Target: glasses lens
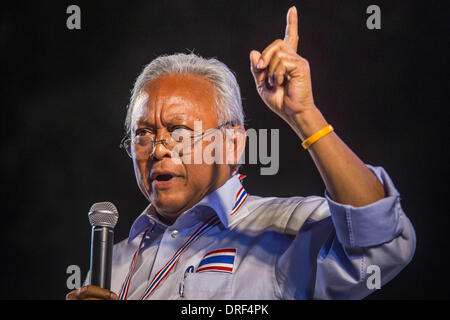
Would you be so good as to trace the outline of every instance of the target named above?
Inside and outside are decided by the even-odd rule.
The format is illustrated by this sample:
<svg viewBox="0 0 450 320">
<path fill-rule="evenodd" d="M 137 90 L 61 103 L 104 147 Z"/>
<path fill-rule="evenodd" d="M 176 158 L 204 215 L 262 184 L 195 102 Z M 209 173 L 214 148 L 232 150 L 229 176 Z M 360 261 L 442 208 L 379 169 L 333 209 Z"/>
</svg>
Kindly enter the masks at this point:
<svg viewBox="0 0 450 320">
<path fill-rule="evenodd" d="M 152 150 L 153 146 L 153 138 L 149 136 L 137 136 L 132 140 L 130 140 L 130 151 L 131 157 L 133 157 L 137 159 L 141 159 L 145 158 L 149 156 Z"/>
</svg>

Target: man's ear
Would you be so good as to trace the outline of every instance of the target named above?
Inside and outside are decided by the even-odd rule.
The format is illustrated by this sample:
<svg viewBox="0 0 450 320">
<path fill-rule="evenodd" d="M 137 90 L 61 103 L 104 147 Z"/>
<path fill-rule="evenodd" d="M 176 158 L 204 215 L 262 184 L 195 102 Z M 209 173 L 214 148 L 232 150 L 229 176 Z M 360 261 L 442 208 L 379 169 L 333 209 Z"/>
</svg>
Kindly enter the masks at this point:
<svg viewBox="0 0 450 320">
<path fill-rule="evenodd" d="M 247 136 L 244 127 L 240 125 L 237 125 L 226 129 L 226 163 L 229 165 L 237 165 L 241 157 L 245 150 L 246 140 Z"/>
</svg>

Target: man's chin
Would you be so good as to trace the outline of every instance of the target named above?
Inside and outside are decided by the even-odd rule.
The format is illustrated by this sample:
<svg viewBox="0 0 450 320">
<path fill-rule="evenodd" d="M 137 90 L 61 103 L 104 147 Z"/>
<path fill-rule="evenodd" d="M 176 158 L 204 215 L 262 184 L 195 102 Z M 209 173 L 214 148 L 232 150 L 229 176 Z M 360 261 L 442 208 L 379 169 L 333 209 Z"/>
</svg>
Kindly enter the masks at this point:
<svg viewBox="0 0 450 320">
<path fill-rule="evenodd" d="M 183 200 L 172 196 L 174 195 L 163 195 L 154 197 L 151 201 L 158 213 L 168 218 L 174 218 L 178 217 L 181 213 L 185 211 L 187 207 L 187 200 Z"/>
</svg>

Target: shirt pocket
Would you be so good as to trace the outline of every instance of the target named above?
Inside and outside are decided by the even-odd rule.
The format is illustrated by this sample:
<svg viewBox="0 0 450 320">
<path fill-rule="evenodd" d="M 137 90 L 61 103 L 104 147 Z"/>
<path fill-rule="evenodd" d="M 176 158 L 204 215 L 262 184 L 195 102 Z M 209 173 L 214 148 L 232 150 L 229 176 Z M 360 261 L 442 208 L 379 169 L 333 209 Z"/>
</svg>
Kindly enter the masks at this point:
<svg viewBox="0 0 450 320">
<path fill-rule="evenodd" d="M 184 298 L 187 299 L 230 299 L 232 294 L 232 290 L 233 274 L 223 272 L 202 272 L 198 273 L 188 273 L 184 281 Z"/>
</svg>

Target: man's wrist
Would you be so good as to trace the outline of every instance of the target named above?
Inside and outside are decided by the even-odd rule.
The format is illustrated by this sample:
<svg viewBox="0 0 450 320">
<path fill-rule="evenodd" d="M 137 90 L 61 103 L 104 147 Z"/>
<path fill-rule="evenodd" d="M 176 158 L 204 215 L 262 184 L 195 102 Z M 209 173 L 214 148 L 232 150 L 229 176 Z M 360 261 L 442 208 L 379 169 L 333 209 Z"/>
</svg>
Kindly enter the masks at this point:
<svg viewBox="0 0 450 320">
<path fill-rule="evenodd" d="M 288 123 L 297 134 L 300 138 L 303 141 L 315 133 L 323 128 L 329 124 L 327 122 L 319 110 L 314 106 L 312 108 L 293 115 L 289 117 Z"/>
</svg>

